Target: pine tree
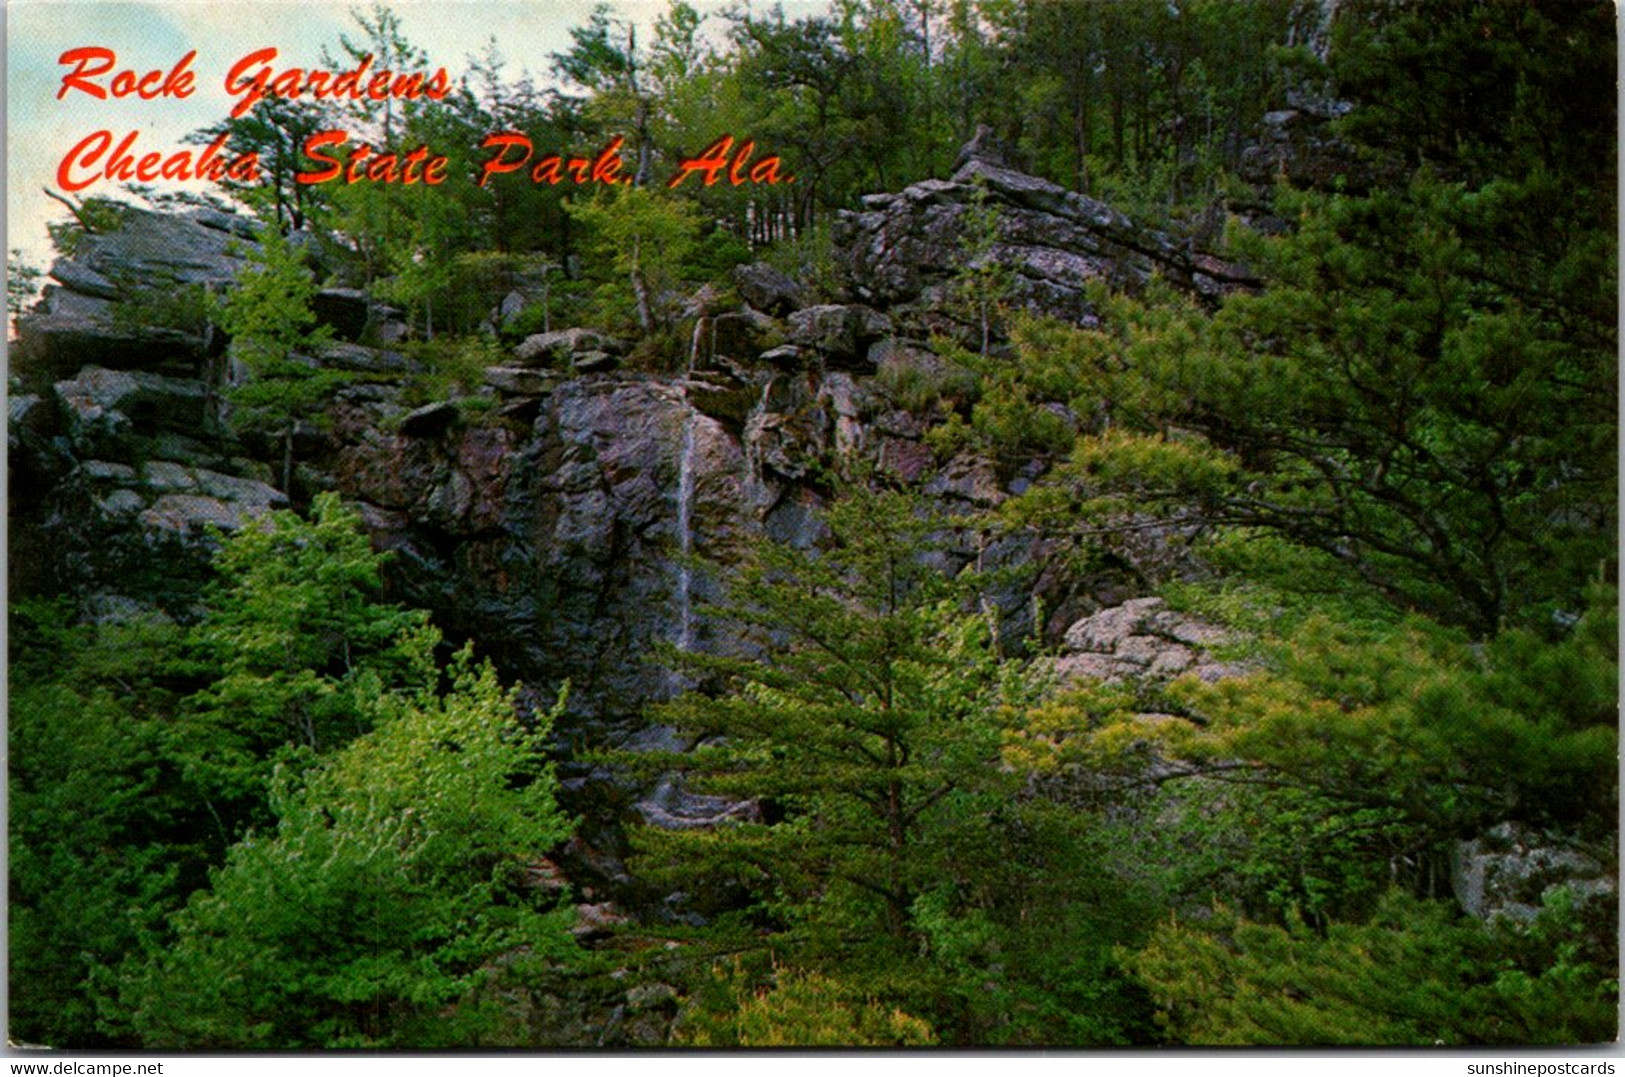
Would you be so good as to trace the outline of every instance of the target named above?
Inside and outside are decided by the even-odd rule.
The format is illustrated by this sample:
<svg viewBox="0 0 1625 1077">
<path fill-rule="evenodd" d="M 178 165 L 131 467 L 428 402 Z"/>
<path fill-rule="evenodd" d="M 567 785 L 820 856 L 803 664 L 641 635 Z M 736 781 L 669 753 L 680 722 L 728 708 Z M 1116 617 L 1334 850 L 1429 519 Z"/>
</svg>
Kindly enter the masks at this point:
<svg viewBox="0 0 1625 1077">
<path fill-rule="evenodd" d="M 702 832 L 645 833 L 657 861 L 743 883 L 794 925 L 841 949 L 865 937 L 871 945 L 905 954 L 918 942 L 914 906 L 925 892 L 956 876 L 952 851 L 1009 792 L 1010 777 L 997 768 L 1004 707 L 1015 703 L 1028 686 L 995 652 L 986 618 L 968 612 L 965 580 L 950 580 L 940 569 L 947 524 L 924 513 L 917 498 L 854 489 L 827 512 L 828 539 L 815 554 L 780 546 L 765 546 L 729 583 L 729 602 L 718 613 L 754 658 L 674 655 L 717 690 L 690 693 L 655 709 L 652 717 L 702 741 L 691 754 L 632 758 L 644 767 L 679 767 L 698 791 L 756 801 L 762 818 Z"/>
</svg>

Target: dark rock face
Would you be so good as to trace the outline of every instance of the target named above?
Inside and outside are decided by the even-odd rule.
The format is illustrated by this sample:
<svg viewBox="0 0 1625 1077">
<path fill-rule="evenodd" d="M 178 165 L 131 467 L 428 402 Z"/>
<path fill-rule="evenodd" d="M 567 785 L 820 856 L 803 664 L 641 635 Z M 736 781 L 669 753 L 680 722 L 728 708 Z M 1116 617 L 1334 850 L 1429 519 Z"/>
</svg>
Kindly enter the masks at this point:
<svg viewBox="0 0 1625 1077">
<path fill-rule="evenodd" d="M 455 421 L 458 415 L 458 411 L 455 405 L 448 401 L 440 401 L 423 406 L 408 413 L 401 419 L 401 431 L 408 436 L 417 437 L 429 437 L 436 436 L 446 431 Z"/>
<path fill-rule="evenodd" d="M 478 427 L 436 438 L 381 435 L 366 410 L 353 412 L 339 432 L 352 441 L 327 463 L 344 493 L 371 505 L 369 520 L 381 545 L 398 550 L 401 572 L 414 598 L 444 613 L 451 627 L 481 640 L 528 678 L 555 683 L 569 677 L 578 715 L 635 716 L 644 701 L 667 692 L 668 675 L 648 663 L 652 644 L 679 638 L 675 555 L 682 549 L 725 550 L 755 519 L 746 502 L 742 448 L 719 423 L 688 402 L 683 387 L 650 379 L 595 376 L 564 381 L 542 402 L 531 433 L 522 439 L 504 427 Z M 709 581 L 694 580 L 689 609 L 709 592 Z M 689 505 L 678 502 L 686 467 Z"/>
<path fill-rule="evenodd" d="M 318 292 L 312 302 L 312 310 L 321 324 L 331 326 L 339 339 L 352 342 L 360 339 L 373 322 L 374 308 L 368 297 L 360 289 L 331 287 Z"/>
<path fill-rule="evenodd" d="M 1397 162 L 1372 157 L 1336 135 L 1332 127 L 1340 102 L 1313 102 L 1301 107 L 1267 113 L 1256 141 L 1243 151 L 1238 174 L 1248 182 L 1264 190 L 1283 180 L 1294 186 L 1329 191 L 1341 189 L 1356 192 L 1398 180 L 1400 172 Z"/>
</svg>

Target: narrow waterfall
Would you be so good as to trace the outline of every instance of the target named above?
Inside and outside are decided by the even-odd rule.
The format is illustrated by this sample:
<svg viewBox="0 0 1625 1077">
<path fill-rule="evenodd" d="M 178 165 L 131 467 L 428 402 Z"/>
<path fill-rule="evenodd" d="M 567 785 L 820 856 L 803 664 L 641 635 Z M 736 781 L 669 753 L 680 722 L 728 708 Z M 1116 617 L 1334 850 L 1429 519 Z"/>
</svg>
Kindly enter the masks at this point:
<svg viewBox="0 0 1625 1077">
<path fill-rule="evenodd" d="M 763 475 L 763 463 L 761 457 L 761 444 L 767 423 L 770 396 L 774 384 L 771 377 L 763 386 L 760 398 L 747 417 L 744 427 L 742 437 L 745 460 L 745 489 L 748 502 L 760 512 L 765 512 L 767 490 Z"/>
<path fill-rule="evenodd" d="M 693 623 L 691 593 L 692 571 L 689 561 L 693 545 L 692 522 L 691 516 L 694 491 L 695 413 L 690 407 L 684 418 L 682 445 L 680 455 L 677 500 L 677 527 L 680 558 L 678 562 L 676 587 L 679 619 L 678 649 L 688 652 L 693 643 Z"/>
<path fill-rule="evenodd" d="M 676 582 L 679 628 L 676 644 L 680 650 L 686 652 L 692 649 L 694 638 L 692 603 L 692 570 L 689 560 L 693 547 L 692 512 L 694 493 L 694 459 L 696 447 L 696 413 L 688 400 L 689 382 L 699 362 L 701 343 L 707 318 L 701 317 L 696 320 L 687 368 L 680 384 L 681 396 L 685 410 L 679 461 L 676 518 L 679 554 Z"/>
</svg>

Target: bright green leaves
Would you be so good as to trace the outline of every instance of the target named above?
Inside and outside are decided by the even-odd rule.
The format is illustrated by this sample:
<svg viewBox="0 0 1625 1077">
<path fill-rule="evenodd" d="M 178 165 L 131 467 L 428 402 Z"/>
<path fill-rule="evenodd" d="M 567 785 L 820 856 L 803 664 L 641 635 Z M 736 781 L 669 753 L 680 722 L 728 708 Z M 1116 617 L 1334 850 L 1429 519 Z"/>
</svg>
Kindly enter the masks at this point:
<svg viewBox="0 0 1625 1077">
<path fill-rule="evenodd" d="M 527 962 L 567 956 L 569 916 L 524 887 L 513 867 L 540 856 L 567 836 L 570 828 L 553 801 L 554 782 L 541 750 L 551 717 L 525 728 L 489 666 L 476 667 L 465 649 L 451 665 L 449 690 L 386 693 L 368 706 L 376 728 L 335 755 L 299 785 L 284 771 L 277 781 L 275 833 L 250 836 L 234 847 L 208 893 L 198 895 L 176 921 L 177 941 L 126 984 L 136 1024 L 147 1044 L 169 1047 L 305 1048 L 479 1043 L 483 1020 L 476 1004 L 463 1005 L 480 981 L 496 975 L 496 958 L 521 953 Z M 410 646 L 432 665 L 433 634 L 419 634 Z"/>
<path fill-rule="evenodd" d="M 543 748 L 552 716 L 521 719 L 491 670 L 462 653 L 447 665 L 435 655 L 442 641 L 423 616 L 379 601 L 379 563 L 353 514 L 324 494 L 307 518 L 276 512 L 225 538 L 197 625 L 137 620 L 67 628 L 49 608 L 15 614 L 19 687 L 12 699 L 11 847 L 13 1026 L 20 1038 L 57 1045 L 304 1047 L 478 1043 L 495 1004 L 479 992 L 496 974 L 544 974 L 549 963 L 569 956 L 568 916 L 526 883 L 525 866 L 569 835 Z"/>
<path fill-rule="evenodd" d="M 166 749 L 165 723 L 204 671 L 184 652 L 185 629 L 163 618 L 71 625 L 63 606 L 29 605 L 11 611 L 8 746 L 11 1029 L 16 1040 L 51 1045 L 116 1045 L 118 1032 L 100 1029 L 93 981 L 148 938 L 161 933 L 165 914 L 205 880 L 206 866 L 227 842 Z"/>
<path fill-rule="evenodd" d="M 243 272 L 219 309 L 220 326 L 236 340 L 241 355 L 252 369 L 279 368 L 297 351 L 330 335 L 330 329 L 317 330 L 311 303 L 318 289 L 301 250 L 284 238 L 276 228 L 266 228 L 258 235 L 259 245 L 250 255 L 251 268 Z"/>
<path fill-rule="evenodd" d="M 441 1014 L 470 995 L 490 961 L 515 950 L 540 960 L 564 954 L 567 920 L 521 884 L 519 867 L 564 840 L 570 828 L 553 801 L 554 781 L 542 751 L 551 716 L 524 725 L 489 666 L 476 666 L 466 649 L 444 670 L 434 654 L 441 638 L 421 614 L 378 602 L 379 559 L 337 497 L 322 495 L 308 520 L 282 512 L 229 538 L 216 562 L 220 574 L 192 643 L 218 673 L 207 687 L 186 700 L 168 734 L 167 751 L 233 832 L 261 818 L 267 796 L 275 829 L 248 832 L 173 926 L 177 941 L 125 970 L 124 999 L 143 1043 L 173 1047 L 305 1048 L 477 1041 L 481 1019 L 472 1003 L 447 1021 Z"/>
<path fill-rule="evenodd" d="M 234 352 L 248 368 L 251 379 L 231 392 L 232 421 L 238 432 L 278 434 L 283 443 L 282 487 L 287 491 L 291 482 L 293 427 L 349 378 L 341 372 L 325 369 L 300 355 L 331 338 L 331 327 L 317 325 L 311 303 L 318 289 L 314 277 L 304 263 L 304 252 L 283 237 L 275 224 L 261 230 L 258 247 L 249 257 L 254 267 L 244 271 L 217 310 L 218 323 L 232 338 Z"/>
<path fill-rule="evenodd" d="M 599 289 L 604 316 L 617 324 L 632 323 L 643 332 L 668 325 L 669 318 L 659 297 L 680 283 L 689 258 L 694 250 L 701 218 L 695 205 L 651 188 L 617 185 L 609 195 L 567 204 L 569 216 L 589 229 L 596 263 L 613 271 L 601 274 L 605 284 Z M 625 308 L 627 286 L 630 285 L 631 310 Z"/>
<path fill-rule="evenodd" d="M 352 512 L 343 508 L 335 495 L 318 496 L 309 522 L 290 512 L 273 513 L 265 525 L 246 527 L 225 544 L 216 562 L 219 576 L 207 599 L 208 612 L 191 634 L 191 645 L 216 674 L 209 685 L 188 700 L 172 729 L 173 755 L 212 796 L 240 805 L 261 802 L 273 760 L 290 749 L 319 754 L 342 745 L 372 727 L 372 699 L 389 689 L 420 690 L 438 674 L 422 643 L 425 615 L 379 602 L 378 561 Z"/>
</svg>

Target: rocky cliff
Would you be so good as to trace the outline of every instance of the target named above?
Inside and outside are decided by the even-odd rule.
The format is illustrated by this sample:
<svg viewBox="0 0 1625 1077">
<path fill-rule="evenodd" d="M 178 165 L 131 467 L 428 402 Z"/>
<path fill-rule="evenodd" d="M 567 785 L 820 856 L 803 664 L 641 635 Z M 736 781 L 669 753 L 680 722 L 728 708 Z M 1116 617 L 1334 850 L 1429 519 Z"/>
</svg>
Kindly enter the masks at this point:
<svg viewBox="0 0 1625 1077">
<path fill-rule="evenodd" d="M 228 289 L 252 245 L 246 220 L 217 212 L 173 217 L 130 208 L 54 264 L 44 298 L 20 321 L 10 394 L 14 593 L 71 593 L 91 617 L 145 605 L 185 617 L 212 544 L 210 525 L 229 531 L 257 513 L 335 488 L 359 507 L 378 546 L 396 552 L 392 581 L 403 599 L 431 608 L 450 633 L 476 639 L 516 677 L 542 687 L 570 678 L 579 720 L 634 728 L 642 703 L 669 690 L 670 677 L 647 662 L 653 640 L 712 646 L 697 610 L 715 584 L 679 554 L 726 561 L 730 546 L 764 536 L 802 544 L 814 541 L 828 464 L 859 459 L 956 505 L 991 505 L 1034 478 L 1039 460 L 1011 480 L 974 456 L 938 460 L 922 438 L 931 416 L 911 412 L 894 389 L 909 371 L 942 366 L 932 335 L 966 332 L 951 286 L 966 259 L 961 240 L 967 209 L 983 200 L 997 209 L 997 239 L 984 254 L 1010 269 L 1017 303 L 1082 324 L 1092 319 L 1084 287 L 1095 278 L 1130 287 L 1156 273 L 1208 299 L 1249 283 L 1245 273 L 1091 200 L 1005 166 L 994 154 L 970 150 L 953 177 L 870 198 L 840 222 L 840 293 L 814 303 L 806 287 L 761 264 L 739 268 L 727 302 L 705 293 L 691 304 L 686 350 L 631 368 L 627 343 L 584 328 L 530 336 L 485 372 L 473 409 L 445 399 L 412 409 L 402 400 L 411 362 L 376 342 L 398 333 L 390 312 L 343 288 L 323 291 L 316 310 L 338 339 L 308 361 L 358 376 L 294 434 L 298 467 L 285 491 L 272 447 L 238 440 L 225 420 L 222 388 L 241 375 L 221 334 L 184 297 Z M 1049 581 L 1057 605 L 1076 604 L 1075 585 Z M 1027 595 L 1010 595 L 1012 616 L 1027 608 Z"/>
<path fill-rule="evenodd" d="M 805 545 L 815 543 L 831 465 L 871 467 L 924 490 L 952 510 L 993 505 L 1034 480 L 1046 461 L 999 469 L 969 453 L 940 460 L 923 436 L 939 415 L 916 410 L 897 387 L 949 364 L 931 341 L 971 333 L 953 286 L 968 259 L 963 235 L 972 207 L 993 206 L 997 233 L 978 255 L 1006 267 L 1015 303 L 1080 324 L 1093 320 L 1085 288 L 1092 279 L 1132 288 L 1157 273 L 1207 300 L 1250 283 L 1243 272 L 1093 201 L 1007 167 L 994 151 L 970 146 L 953 177 L 874 197 L 838 223 L 838 288 L 821 296 L 763 263 L 738 268 L 728 289 L 708 288 L 688 302 L 680 347 L 633 361 L 631 343 L 585 327 L 534 335 L 507 350 L 471 390 L 413 407 L 414 362 L 387 346 L 403 329 L 391 312 L 351 289 L 326 289 L 314 307 L 335 338 L 306 362 L 353 375 L 322 409 L 294 427 L 288 488 L 283 490 L 282 446 L 234 434 L 225 390 L 246 376 L 223 335 L 209 323 L 207 297 L 232 286 L 254 244 L 247 220 L 222 213 L 167 215 L 125 208 L 55 262 L 43 299 L 21 320 L 11 371 L 12 595 L 70 595 L 83 617 L 109 618 L 155 609 L 184 620 L 193 613 L 217 537 L 268 511 L 335 489 L 358 509 L 377 547 L 393 552 L 389 581 L 396 598 L 429 609 L 451 638 L 470 639 L 543 700 L 568 679 L 573 691 L 560 745 L 667 744 L 641 717 L 645 703 L 673 693 L 678 681 L 651 658 L 657 641 L 698 649 L 728 648 L 700 611 L 717 586 L 705 563 L 726 564 L 735 548 L 765 538 Z M 629 812 L 683 826 L 733 809 L 670 786 L 624 790 L 603 773 L 567 764 L 563 776 L 575 809 L 593 818 L 567 867 L 575 876 L 615 877 L 616 819 Z M 1053 572 L 1038 579 L 1053 631 L 1131 592 L 1131 573 L 1081 580 Z M 1011 538 L 959 554 L 988 564 L 1042 561 L 1043 548 Z M 1001 599 L 1014 631 L 1028 632 L 1032 591 L 1013 585 Z"/>
</svg>

